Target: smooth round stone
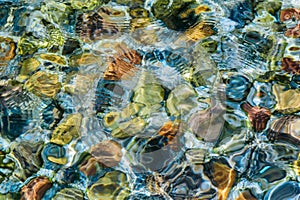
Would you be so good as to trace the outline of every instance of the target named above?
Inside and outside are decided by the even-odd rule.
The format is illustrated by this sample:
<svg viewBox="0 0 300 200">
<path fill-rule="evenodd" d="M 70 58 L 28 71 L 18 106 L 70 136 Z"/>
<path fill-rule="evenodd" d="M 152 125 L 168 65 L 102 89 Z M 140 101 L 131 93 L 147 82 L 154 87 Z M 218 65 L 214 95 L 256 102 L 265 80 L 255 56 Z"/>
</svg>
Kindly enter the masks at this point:
<svg viewBox="0 0 300 200">
<path fill-rule="evenodd" d="M 107 167 L 114 167 L 118 165 L 121 160 L 123 155 L 121 150 L 122 148 L 120 144 L 112 140 L 108 140 L 100 143 L 99 143 L 91 148 L 91 154 L 97 161 L 98 162 Z"/>
<path fill-rule="evenodd" d="M 107 173 L 102 177 L 88 189 L 87 194 L 89 200 L 96 200 L 94 199 L 101 200 L 123 200 L 127 199 L 130 194 L 130 193 L 127 176 L 123 172 L 119 171 L 113 171 Z"/>
<path fill-rule="evenodd" d="M 226 94 L 229 99 L 235 101 L 241 101 L 246 98 L 247 95 L 249 91 L 251 84 L 247 78 L 241 75 L 233 75 L 235 76 L 231 76 L 226 87 Z"/>
<path fill-rule="evenodd" d="M 41 200 L 43 196 L 48 189 L 52 187 L 52 183 L 50 181 L 47 177 L 37 177 L 32 180 L 26 185 L 22 188 L 21 193 L 22 193 L 21 200 Z"/>
<path fill-rule="evenodd" d="M 193 88 L 189 85 L 185 84 L 183 84 L 178 86 L 173 90 L 172 90 L 166 102 L 166 106 L 168 110 L 169 113 L 173 116 L 177 116 L 188 113 L 192 109 L 197 105 L 194 99 L 196 97 L 196 93 Z"/>
<path fill-rule="evenodd" d="M 294 181 L 287 181 L 289 182 L 285 182 L 278 185 L 277 186 L 270 190 L 264 198 L 264 200 L 273 200 L 277 199 L 284 200 L 298 200 L 300 197 L 300 184 Z"/>
<path fill-rule="evenodd" d="M 61 123 L 58 126 L 53 132 L 52 136 L 50 141 L 56 144 L 63 145 L 70 143 L 72 140 L 80 136 L 81 130 L 80 132 L 81 126 L 82 115 L 79 113 L 75 113 L 77 114 L 71 114 Z"/>
<path fill-rule="evenodd" d="M 24 87 L 29 91 L 36 95 L 36 96 L 44 98 L 44 97 L 49 98 L 54 98 L 61 88 L 61 83 L 59 82 L 59 78 L 57 74 L 49 74 L 45 72 L 41 71 L 38 71 L 29 78 L 25 83 Z"/>
<path fill-rule="evenodd" d="M 57 193 L 56 194 L 52 199 L 53 200 L 82 200 L 84 199 L 84 195 L 82 191 L 76 188 L 65 188 L 61 190 Z"/>
</svg>

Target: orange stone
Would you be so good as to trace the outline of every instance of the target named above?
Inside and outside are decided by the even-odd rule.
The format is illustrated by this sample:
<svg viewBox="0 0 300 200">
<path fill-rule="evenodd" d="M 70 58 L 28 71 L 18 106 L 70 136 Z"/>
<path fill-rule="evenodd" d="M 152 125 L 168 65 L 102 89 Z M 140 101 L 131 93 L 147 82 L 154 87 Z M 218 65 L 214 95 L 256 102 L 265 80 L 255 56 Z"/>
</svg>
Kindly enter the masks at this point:
<svg viewBox="0 0 300 200">
<path fill-rule="evenodd" d="M 52 183 L 50 181 L 47 177 L 37 177 L 29 182 L 27 185 L 22 188 L 21 193 L 22 193 L 21 200 L 40 200 L 48 189 L 52 187 Z"/>
</svg>

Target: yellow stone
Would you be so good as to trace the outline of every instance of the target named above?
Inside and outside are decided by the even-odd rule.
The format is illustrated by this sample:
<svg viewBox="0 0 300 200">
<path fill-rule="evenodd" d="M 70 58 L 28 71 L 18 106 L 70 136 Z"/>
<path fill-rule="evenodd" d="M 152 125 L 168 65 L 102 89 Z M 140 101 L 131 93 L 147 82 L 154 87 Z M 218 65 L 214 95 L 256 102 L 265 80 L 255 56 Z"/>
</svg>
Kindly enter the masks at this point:
<svg viewBox="0 0 300 200">
<path fill-rule="evenodd" d="M 58 164 L 62 164 L 63 165 L 67 163 L 67 158 L 54 158 L 56 157 L 49 156 L 48 159 L 50 161 Z"/>
<path fill-rule="evenodd" d="M 272 90 L 273 88 L 273 94 L 275 95 L 277 103 L 275 109 L 276 110 L 284 114 L 290 114 L 296 112 L 300 110 L 300 91 L 295 89 L 293 89 L 285 90 L 285 86 L 280 85 L 278 84 L 274 84 Z"/>
<path fill-rule="evenodd" d="M 84 53 L 80 55 L 72 56 L 70 59 L 70 65 L 73 66 L 82 66 L 96 64 L 101 64 L 102 62 L 102 61 L 99 56 L 96 56 L 92 54 L 88 53 Z"/>
<path fill-rule="evenodd" d="M 139 117 L 137 117 L 125 122 L 123 122 L 118 124 L 118 128 L 114 129 L 111 134 L 113 137 L 118 138 L 124 138 L 135 135 L 141 132 L 144 128 L 146 124 L 145 120 Z"/>
<path fill-rule="evenodd" d="M 71 114 L 54 130 L 50 141 L 53 143 L 60 145 L 64 145 L 69 143 L 72 139 L 77 138 L 80 134 L 80 130 L 81 126 L 82 116 L 80 113 L 75 113 L 77 114 Z"/>
<path fill-rule="evenodd" d="M 27 90 L 40 97 L 43 97 L 54 98 L 61 88 L 61 84 L 58 79 L 58 75 L 56 74 L 49 74 L 45 72 L 41 71 L 39 71 L 34 74 L 26 81 L 24 86 Z"/>
<path fill-rule="evenodd" d="M 117 128 L 118 124 L 117 126 L 117 121 L 119 118 L 119 113 L 115 112 L 109 112 L 111 113 L 107 113 L 104 118 L 104 125 L 109 128 L 113 128 L 111 129 Z"/>
<path fill-rule="evenodd" d="M 119 171 L 113 171 L 107 173 L 102 177 L 88 189 L 87 194 L 88 198 L 91 200 L 123 200 L 127 199 L 130 193 L 127 179 L 126 174 L 123 173 Z"/>
<path fill-rule="evenodd" d="M 121 117 L 122 119 L 126 119 L 127 118 L 135 115 L 139 113 L 140 111 L 144 106 L 143 104 L 137 103 L 129 103 L 131 104 L 127 104 L 129 105 L 123 109 L 121 113 Z"/>
<path fill-rule="evenodd" d="M 40 57 L 45 60 L 47 60 L 51 62 L 55 63 L 59 65 L 65 65 L 67 64 L 65 58 L 61 56 L 54 54 L 41 54 Z"/>
<path fill-rule="evenodd" d="M 31 58 L 24 60 L 22 63 L 21 69 L 20 71 L 20 75 L 29 75 L 36 70 L 37 70 L 40 65 L 40 62 L 35 58 Z"/>
</svg>

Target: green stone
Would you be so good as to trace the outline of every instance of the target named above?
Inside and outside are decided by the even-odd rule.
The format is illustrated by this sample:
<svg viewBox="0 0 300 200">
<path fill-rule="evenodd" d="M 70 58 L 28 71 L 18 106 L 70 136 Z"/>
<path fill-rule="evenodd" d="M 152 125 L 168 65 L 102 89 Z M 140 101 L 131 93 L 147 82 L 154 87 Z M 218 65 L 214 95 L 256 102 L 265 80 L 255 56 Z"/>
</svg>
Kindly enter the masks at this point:
<svg viewBox="0 0 300 200">
<path fill-rule="evenodd" d="M 64 145 L 70 143 L 73 139 L 78 137 L 80 136 L 80 132 L 82 116 L 80 113 L 75 113 L 77 114 L 71 114 L 54 130 L 50 141 L 56 144 L 60 145 Z"/>
<path fill-rule="evenodd" d="M 194 90 L 191 86 L 186 84 L 182 84 L 182 85 L 177 86 L 170 94 L 166 102 L 166 106 L 168 110 L 169 113 L 173 116 L 179 116 L 186 113 L 190 112 L 190 110 L 194 108 L 197 104 L 193 98 L 194 98 L 197 96 L 195 91 Z"/>
<path fill-rule="evenodd" d="M 119 171 L 113 171 L 107 173 L 102 177 L 88 189 L 87 194 L 89 200 L 96 200 L 94 199 L 101 200 L 123 200 L 127 199 L 130 194 L 129 185 L 127 177 L 123 172 Z"/>
</svg>

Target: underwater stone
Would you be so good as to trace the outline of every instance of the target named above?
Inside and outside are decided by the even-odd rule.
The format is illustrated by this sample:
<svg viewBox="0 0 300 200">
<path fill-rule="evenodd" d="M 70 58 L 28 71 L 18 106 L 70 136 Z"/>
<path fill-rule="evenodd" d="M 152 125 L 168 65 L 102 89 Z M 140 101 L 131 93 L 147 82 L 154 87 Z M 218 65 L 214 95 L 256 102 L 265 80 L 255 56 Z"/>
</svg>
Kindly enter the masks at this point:
<svg viewBox="0 0 300 200">
<path fill-rule="evenodd" d="M 179 31 L 183 31 L 191 27 L 197 23 L 200 17 L 195 8 L 197 5 L 195 1 L 193 0 L 183 0 L 185 1 L 176 0 L 172 1 L 168 0 L 157 0 L 153 5 L 151 9 L 151 10 L 156 18 L 163 21 L 168 28 L 174 30 Z"/>
<path fill-rule="evenodd" d="M 254 12 L 253 12 L 255 4 L 253 1 L 249 0 L 240 0 L 242 1 L 234 2 L 236 3 L 231 5 L 234 5 L 230 8 L 230 14 L 229 19 L 230 19 L 238 23 L 237 28 L 241 28 L 250 23 L 254 18 Z"/>
<path fill-rule="evenodd" d="M 24 177 L 19 177 L 25 179 L 30 176 L 35 173 L 41 168 L 42 164 L 41 152 L 43 148 L 43 143 L 41 142 L 36 143 L 30 142 L 23 142 L 21 143 L 17 143 L 13 145 L 12 150 L 12 154 L 13 156 L 17 161 L 21 168 L 21 172 Z"/>
<path fill-rule="evenodd" d="M 142 118 L 140 117 L 136 117 L 128 121 L 118 123 L 118 128 L 114 129 L 111 133 L 112 137 L 117 138 L 124 138 L 128 137 L 133 136 L 142 132 L 142 131 L 146 125 L 146 121 Z"/>
<path fill-rule="evenodd" d="M 75 113 L 77 114 L 72 114 L 68 115 L 66 119 L 58 125 L 58 127 L 54 130 L 50 141 L 56 144 L 63 145 L 67 144 L 72 141 L 71 140 L 80 136 L 81 130 L 80 132 L 81 126 L 82 115 L 79 113 Z"/>
<path fill-rule="evenodd" d="M 6 63 L 11 60 L 15 57 L 16 53 L 16 45 L 14 41 L 10 38 L 6 38 L 0 37 L 0 52 L 1 50 L 0 57 L 0 66 L 4 66 L 8 64 Z"/>
<path fill-rule="evenodd" d="M 52 199 L 55 200 L 82 200 L 84 199 L 84 195 L 82 191 L 76 188 L 65 188 L 61 190 L 57 193 L 56 194 Z"/>
<path fill-rule="evenodd" d="M 146 85 L 139 87 L 138 88 L 134 90 L 134 95 L 132 100 L 135 102 L 143 104 L 147 106 L 152 106 L 158 104 L 163 101 L 164 97 L 164 89 L 158 84 L 146 84 Z"/>
<path fill-rule="evenodd" d="M 80 42 L 78 40 L 71 38 L 69 38 L 65 40 L 62 51 L 62 55 L 69 55 L 73 53 L 75 51 L 81 47 Z"/>
<path fill-rule="evenodd" d="M 221 134 L 224 122 L 223 114 L 225 113 L 225 108 L 219 103 L 215 105 L 214 105 L 208 109 L 199 111 L 193 114 L 190 118 L 188 122 L 189 127 L 196 136 L 202 139 L 206 142 L 216 142 L 219 138 Z"/>
<path fill-rule="evenodd" d="M 184 34 L 184 37 L 188 38 L 186 39 L 195 42 L 213 35 L 216 34 L 216 31 L 215 31 L 213 26 L 210 24 L 204 21 L 201 22 L 186 30 Z"/>
<path fill-rule="evenodd" d="M 293 144 L 300 145 L 300 118 L 296 116 L 291 115 L 289 116 L 284 116 L 274 120 L 271 122 L 269 130 L 267 134 L 268 139 L 271 141 L 281 141 L 279 142 L 285 141 L 291 144 Z"/>
<path fill-rule="evenodd" d="M 41 59 L 46 60 L 59 65 L 66 65 L 67 63 L 66 64 L 66 59 L 63 57 L 55 54 L 51 54 L 49 53 L 47 54 L 41 54 L 39 55 Z"/>
<path fill-rule="evenodd" d="M 282 60 L 282 70 L 283 70 L 289 73 L 294 74 L 298 74 L 296 75 L 300 74 L 300 61 L 294 61 L 293 58 L 284 57 Z"/>
<path fill-rule="evenodd" d="M 100 200 L 115 200 L 113 199 L 119 200 L 123 200 L 127 199 L 130 193 L 129 189 L 127 175 L 120 171 L 113 171 L 107 173 L 102 177 L 88 189 L 87 194 L 88 198 L 91 200 L 97 199 Z"/>
<path fill-rule="evenodd" d="M 128 79 L 134 75 L 134 71 L 138 69 L 133 65 L 127 62 L 122 59 L 116 58 L 112 58 L 110 63 L 108 65 L 105 72 L 104 73 L 104 80 L 113 80 Z"/>
<path fill-rule="evenodd" d="M 214 158 L 210 160 L 210 162 L 204 164 L 204 174 L 208 176 L 212 182 L 212 184 L 218 188 L 218 199 L 222 200 L 226 200 L 231 189 L 237 178 L 237 172 L 229 166 L 228 162 L 224 158 L 220 157 L 222 158 Z"/>
<path fill-rule="evenodd" d="M 29 77 L 33 72 L 37 70 L 41 63 L 35 58 L 31 58 L 24 60 L 22 63 L 20 72 L 20 76 L 19 76 L 21 80 L 23 80 Z"/>
<path fill-rule="evenodd" d="M 257 200 L 257 198 L 252 195 L 251 192 L 246 190 L 246 191 L 241 192 L 240 195 L 234 200 Z"/>
<path fill-rule="evenodd" d="M 299 199 L 300 190 L 300 186 L 298 182 L 292 181 L 286 181 L 288 182 L 284 182 L 271 189 L 264 198 L 264 200 L 287 199 Z"/>
<path fill-rule="evenodd" d="M 98 10 L 87 13 L 81 14 L 77 17 L 76 28 L 76 33 L 80 36 L 83 41 L 87 42 L 91 42 L 97 40 L 109 38 L 111 39 L 115 38 L 121 34 L 124 29 L 129 27 L 129 21 L 126 17 L 126 15 L 124 11 L 120 9 L 114 9 L 110 7 L 100 7 Z"/>
<path fill-rule="evenodd" d="M 149 16 L 149 11 L 144 8 L 140 7 L 135 7 L 137 8 L 131 8 L 129 12 L 129 15 L 133 18 L 130 21 L 130 25 L 132 30 L 144 28 L 151 24 L 151 18 Z"/>
<path fill-rule="evenodd" d="M 91 148 L 91 155 L 95 158 L 97 162 L 101 163 L 103 166 L 110 167 L 114 167 L 118 165 L 121 160 L 123 155 L 121 150 L 122 148 L 120 144 L 112 140 L 108 140 L 100 143 L 99 143 Z"/>
<path fill-rule="evenodd" d="M 44 194 L 48 189 L 52 187 L 52 183 L 50 181 L 47 177 L 37 177 L 32 180 L 26 185 L 22 188 L 22 195 L 21 200 L 41 200 Z"/>
<path fill-rule="evenodd" d="M 108 0 L 71 0 L 71 5 L 74 9 L 81 10 L 92 10 L 99 6 L 100 5 L 104 3 L 106 3 L 110 1 Z"/>
<path fill-rule="evenodd" d="M 246 98 L 247 95 L 251 86 L 251 84 L 247 78 L 241 75 L 233 75 L 235 76 L 231 76 L 226 87 L 226 95 L 230 100 L 237 101 L 241 101 Z"/>
<path fill-rule="evenodd" d="M 96 64 L 101 64 L 102 62 L 101 58 L 100 57 L 95 55 L 91 53 L 81 53 L 83 54 L 75 55 L 70 56 L 69 62 L 70 66 L 74 66 L 76 67 L 81 66 L 79 67 L 84 66 Z"/>
<path fill-rule="evenodd" d="M 248 117 L 251 123 L 254 130 L 259 132 L 265 129 L 268 122 L 270 118 L 271 114 L 270 110 L 266 109 L 267 108 L 262 108 L 255 106 L 254 107 L 252 106 L 248 103 L 244 103 L 240 106 L 248 113 Z"/>
<path fill-rule="evenodd" d="M 288 37 L 295 38 L 299 38 L 300 36 L 300 26 L 299 24 L 295 26 L 295 27 L 287 29 L 287 30 L 284 35 Z"/>
<path fill-rule="evenodd" d="M 55 144 L 50 143 L 46 144 L 42 152 L 42 156 L 44 163 L 44 168 L 49 169 L 55 170 L 59 168 L 63 165 L 67 163 L 67 159 L 66 152 L 65 148 L 60 146 L 56 144 Z"/>
<path fill-rule="evenodd" d="M 184 114 L 185 114 L 190 111 L 190 110 L 196 106 L 196 102 L 192 99 L 196 97 L 196 93 L 191 86 L 186 84 L 183 84 L 178 86 L 173 90 L 172 90 L 166 102 L 166 106 L 168 110 L 169 113 L 174 116 L 178 116 Z"/>
<path fill-rule="evenodd" d="M 61 88 L 61 83 L 59 82 L 59 78 L 57 74 L 49 74 L 45 72 L 41 71 L 38 71 L 29 78 L 25 83 L 24 87 L 29 91 L 40 97 L 54 98 Z"/>
<path fill-rule="evenodd" d="M 99 164 L 95 158 L 91 157 L 89 157 L 89 158 L 82 162 L 82 164 L 81 164 L 79 169 L 83 174 L 84 172 L 85 176 L 92 176 L 96 174 L 98 167 L 99 169 Z"/>
<path fill-rule="evenodd" d="M 274 84 L 272 88 L 273 92 L 274 96 L 275 95 L 277 103 L 275 109 L 276 110 L 284 114 L 290 114 L 296 112 L 300 110 L 300 91 L 295 89 L 290 89 L 286 90 L 286 87 L 278 84 Z"/>
</svg>

